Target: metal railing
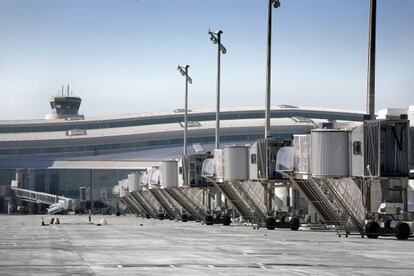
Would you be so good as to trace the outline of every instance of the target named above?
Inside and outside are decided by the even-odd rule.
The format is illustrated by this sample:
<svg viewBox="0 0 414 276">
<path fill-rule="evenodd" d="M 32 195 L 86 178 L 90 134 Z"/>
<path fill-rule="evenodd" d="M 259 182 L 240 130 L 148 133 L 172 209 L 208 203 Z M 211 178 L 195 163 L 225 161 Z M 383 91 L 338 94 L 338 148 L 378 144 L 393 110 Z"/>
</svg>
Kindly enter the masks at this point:
<svg viewBox="0 0 414 276">
<path fill-rule="evenodd" d="M 190 214 L 195 218 L 204 220 L 207 214 L 207 212 L 202 203 L 202 196 L 203 190 L 195 188 L 172 188 L 170 189 L 166 189 L 167 193 L 180 205 Z"/>
<path fill-rule="evenodd" d="M 338 202 L 351 221 L 353 225 L 360 234 L 364 234 L 365 209 L 362 198 L 362 193 L 358 186 L 354 183 L 352 179 L 344 179 L 333 182 L 328 180 L 329 179 L 324 179 L 327 186 L 335 197 Z"/>
<path fill-rule="evenodd" d="M 214 183 L 232 204 L 244 219 L 254 224 L 261 226 L 262 223 L 264 223 L 267 217 L 266 214 L 266 206 L 264 202 L 264 196 L 265 192 L 264 188 L 262 184 L 257 182 L 229 182 L 217 183 L 211 177 L 210 181 Z"/>
<path fill-rule="evenodd" d="M 158 212 L 152 207 L 142 195 L 139 191 L 133 191 L 135 192 L 131 192 L 132 197 L 135 199 L 144 210 L 146 215 L 150 215 L 151 216 L 156 217 Z"/>
<path fill-rule="evenodd" d="M 350 179 L 332 179 L 325 177 L 304 179 L 302 178 L 295 178 L 295 174 L 292 172 L 283 172 L 284 176 L 288 178 L 291 182 L 301 193 L 312 206 L 325 223 L 334 225 L 339 233 L 339 231 L 345 231 L 347 236 L 352 230 L 357 230 L 360 234 L 364 234 L 363 222 L 365 217 L 364 208 L 362 200 L 362 193 L 355 183 Z"/>
<path fill-rule="evenodd" d="M 166 212 L 171 216 L 176 217 L 177 215 L 175 211 L 174 212 L 174 208 L 168 200 L 162 194 L 160 189 L 150 189 L 150 191 L 154 197 L 159 203 Z"/>
<path fill-rule="evenodd" d="M 145 211 L 142 206 L 140 206 L 138 202 L 132 197 L 133 196 L 129 194 L 125 196 L 120 198 L 121 201 L 126 204 L 130 211 L 138 215 L 145 215 Z"/>
</svg>

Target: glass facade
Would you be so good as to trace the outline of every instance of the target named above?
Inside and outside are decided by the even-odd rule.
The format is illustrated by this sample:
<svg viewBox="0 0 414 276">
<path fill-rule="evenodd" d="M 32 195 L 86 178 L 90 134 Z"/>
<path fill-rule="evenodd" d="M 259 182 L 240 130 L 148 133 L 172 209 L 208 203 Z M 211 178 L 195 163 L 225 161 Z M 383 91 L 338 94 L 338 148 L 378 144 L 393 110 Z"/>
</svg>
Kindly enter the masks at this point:
<svg viewBox="0 0 414 276">
<path fill-rule="evenodd" d="M 7 213 L 7 204 L 12 195 L 11 189 L 10 187 L 11 181 L 15 179 L 15 174 L 16 170 L 12 169 L 8 169 L 6 170 L 0 170 L 0 213 Z"/>
<path fill-rule="evenodd" d="M 27 170 L 19 170 L 21 177 L 21 188 L 26 189 L 79 199 L 80 195 L 80 187 L 90 187 L 92 182 L 94 188 L 103 188 L 110 199 L 117 196 L 112 194 L 112 187 L 117 184 L 119 180 L 127 178 L 128 174 L 138 170 L 113 170 L 61 169 L 29 169 Z M 18 205 L 20 201 L 13 197 L 11 190 L 11 181 L 16 179 L 16 170 L 2 169 L 0 172 L 0 213 L 7 213 L 7 203 L 11 201 L 14 205 Z"/>
<path fill-rule="evenodd" d="M 414 170 L 414 127 L 411 127 L 410 130 L 410 137 L 411 141 L 410 146 L 411 154 L 410 158 L 411 164 L 411 170 Z"/>
</svg>

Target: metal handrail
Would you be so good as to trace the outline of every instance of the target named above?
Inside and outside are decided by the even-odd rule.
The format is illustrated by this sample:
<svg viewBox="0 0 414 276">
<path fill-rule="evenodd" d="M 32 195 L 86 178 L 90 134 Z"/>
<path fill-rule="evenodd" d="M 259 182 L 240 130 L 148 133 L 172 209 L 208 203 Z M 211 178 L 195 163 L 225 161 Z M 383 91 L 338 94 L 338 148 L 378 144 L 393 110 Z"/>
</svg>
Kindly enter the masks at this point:
<svg viewBox="0 0 414 276">
<path fill-rule="evenodd" d="M 169 204 L 162 195 L 158 189 L 150 189 L 150 191 L 152 194 L 158 201 L 162 207 L 163 208 L 165 209 L 168 214 L 173 216 L 175 215 L 173 210 Z"/>
<path fill-rule="evenodd" d="M 357 214 L 361 211 L 356 208 L 352 208 L 358 206 L 358 204 L 355 204 L 355 193 L 350 193 L 348 189 L 345 188 L 341 182 L 337 185 L 341 187 L 344 194 L 341 195 L 338 190 L 334 188 L 328 180 L 325 180 L 328 187 L 332 192 L 335 196 L 338 201 L 341 205 L 343 209 L 347 214 L 358 232 L 362 234 L 364 233 L 364 229 L 363 225 L 359 219 L 357 218 Z M 346 202 L 345 199 L 350 199 L 351 202 Z M 352 192 L 356 191 L 355 190 L 355 187 L 354 186 Z M 347 183 L 349 183 L 348 180 Z"/>
<path fill-rule="evenodd" d="M 153 209 L 151 205 L 149 205 L 145 198 L 138 192 L 131 192 L 132 197 L 143 207 L 144 211 L 148 214 L 156 215 L 156 213 Z"/>
</svg>

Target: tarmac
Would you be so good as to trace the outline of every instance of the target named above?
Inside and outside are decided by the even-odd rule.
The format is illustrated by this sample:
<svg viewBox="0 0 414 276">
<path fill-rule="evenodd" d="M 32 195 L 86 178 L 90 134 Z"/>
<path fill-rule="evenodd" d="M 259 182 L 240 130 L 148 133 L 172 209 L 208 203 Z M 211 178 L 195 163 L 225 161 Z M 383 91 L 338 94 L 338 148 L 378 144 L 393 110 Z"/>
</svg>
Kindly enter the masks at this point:
<svg viewBox="0 0 414 276">
<path fill-rule="evenodd" d="M 41 215 L 0 215 L 0 275 L 175 275 L 352 275 L 414 275 L 414 240 L 399 241 L 392 237 L 375 239 L 363 239 L 359 236 L 338 237 L 335 232 L 291 231 L 287 229 L 277 229 L 273 231 L 265 229 L 254 230 L 251 226 L 232 225 L 228 226 L 215 225 L 209 226 L 194 222 L 181 222 L 138 218 L 133 216 L 93 216 L 91 225 L 87 216 L 71 215 L 59 215 L 60 225 L 41 226 Z M 100 226 L 95 225 L 104 217 L 109 224 Z M 44 216 L 45 223 L 49 223 L 51 216 Z"/>
</svg>

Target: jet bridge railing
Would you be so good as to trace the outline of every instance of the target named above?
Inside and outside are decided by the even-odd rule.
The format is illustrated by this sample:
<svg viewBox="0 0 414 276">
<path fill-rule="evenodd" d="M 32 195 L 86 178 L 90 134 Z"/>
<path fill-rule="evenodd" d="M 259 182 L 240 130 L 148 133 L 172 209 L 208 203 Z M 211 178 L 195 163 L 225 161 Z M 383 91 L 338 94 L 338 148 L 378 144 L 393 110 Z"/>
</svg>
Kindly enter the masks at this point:
<svg viewBox="0 0 414 276">
<path fill-rule="evenodd" d="M 209 181 L 211 181 L 225 196 L 229 200 L 244 219 L 252 223 L 261 226 L 265 222 L 267 217 L 266 213 L 265 196 L 265 189 L 261 182 L 257 182 L 247 181 L 235 182 L 229 181 L 217 182 L 215 178 L 211 177 L 208 177 Z"/>
<path fill-rule="evenodd" d="M 168 214 L 169 215 L 174 218 L 178 217 L 178 215 L 174 207 L 170 201 L 165 197 L 160 188 L 152 188 L 154 189 L 150 189 L 150 191 L 154 197 L 160 204 L 162 207 Z"/>
<path fill-rule="evenodd" d="M 333 179 L 321 177 L 315 178 L 310 176 L 306 177 L 301 176 L 297 177 L 295 173 L 291 172 L 283 172 L 283 175 L 288 178 L 291 182 L 300 192 L 312 206 L 325 223 L 330 224 L 335 226 L 338 232 L 345 231 L 346 236 L 354 229 L 362 235 L 364 234 L 363 223 L 365 215 L 362 200 L 362 193 L 352 179 L 347 178 L 339 179 Z"/>
<path fill-rule="evenodd" d="M 196 219 L 204 220 L 207 214 L 207 212 L 202 203 L 202 196 L 203 190 L 196 188 L 180 188 L 175 188 L 166 189 L 166 191 L 172 198 Z"/>
<path fill-rule="evenodd" d="M 329 179 L 324 179 L 327 186 L 334 195 L 343 209 L 349 217 L 349 218 L 356 229 L 360 234 L 364 234 L 365 209 L 362 198 L 362 192 L 352 179 L 341 179 L 334 181 L 329 181 Z"/>
<path fill-rule="evenodd" d="M 152 207 L 152 205 L 147 202 L 146 197 L 145 199 L 139 191 L 134 191 L 130 193 L 132 196 L 139 204 L 144 210 L 146 215 L 154 217 L 157 217 L 158 213 L 157 210 Z"/>
<path fill-rule="evenodd" d="M 128 194 L 123 197 L 120 198 L 121 201 L 125 204 L 126 204 L 130 211 L 138 215 L 142 215 L 141 216 L 146 214 L 145 209 L 133 198 L 131 194 Z"/>
</svg>

